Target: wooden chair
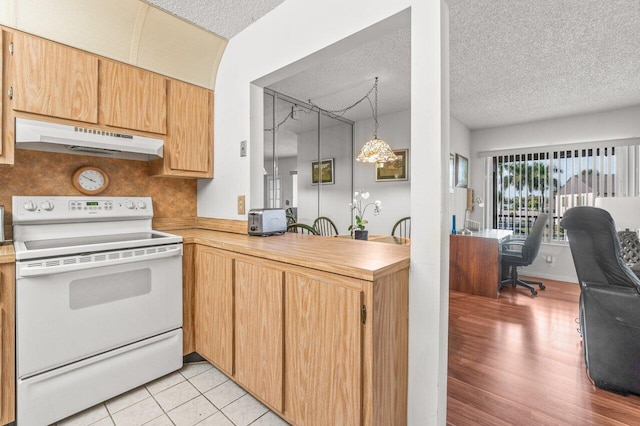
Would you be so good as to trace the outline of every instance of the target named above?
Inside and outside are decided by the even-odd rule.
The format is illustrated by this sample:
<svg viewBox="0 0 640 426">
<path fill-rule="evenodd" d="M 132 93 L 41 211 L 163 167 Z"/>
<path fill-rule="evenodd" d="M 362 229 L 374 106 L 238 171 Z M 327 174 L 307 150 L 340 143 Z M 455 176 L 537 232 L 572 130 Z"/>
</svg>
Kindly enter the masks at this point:
<svg viewBox="0 0 640 426">
<path fill-rule="evenodd" d="M 319 235 L 326 236 L 338 236 L 338 230 L 334 222 L 330 218 L 322 216 L 324 217 L 319 217 L 313 222 L 313 227 Z"/>
<path fill-rule="evenodd" d="M 297 222 L 296 221 L 292 208 L 287 208 L 285 212 L 286 213 L 287 225 L 289 225 Z"/>
<path fill-rule="evenodd" d="M 411 233 L 411 217 L 404 217 L 397 221 L 392 228 L 391 235 L 395 237 L 400 237 L 410 239 Z"/>
<path fill-rule="evenodd" d="M 294 224 L 289 224 L 287 228 L 287 232 L 304 234 L 315 235 L 319 235 L 317 231 L 312 227 L 308 225 L 301 223 L 292 223 Z"/>
</svg>

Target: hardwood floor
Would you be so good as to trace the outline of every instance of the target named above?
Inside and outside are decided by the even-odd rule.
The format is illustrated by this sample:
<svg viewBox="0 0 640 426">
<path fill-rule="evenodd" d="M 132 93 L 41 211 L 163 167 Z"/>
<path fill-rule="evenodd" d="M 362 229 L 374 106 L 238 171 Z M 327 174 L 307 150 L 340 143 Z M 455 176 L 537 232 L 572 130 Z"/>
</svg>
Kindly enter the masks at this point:
<svg viewBox="0 0 640 426">
<path fill-rule="evenodd" d="M 586 373 L 581 339 L 577 330 L 579 288 L 577 284 L 543 280 L 547 288 L 534 298 L 525 288 L 504 288 L 498 300 L 450 291 L 448 395 L 447 425 L 636 425 L 640 424 L 640 396 L 623 396 L 597 389 L 591 383 Z"/>
</svg>

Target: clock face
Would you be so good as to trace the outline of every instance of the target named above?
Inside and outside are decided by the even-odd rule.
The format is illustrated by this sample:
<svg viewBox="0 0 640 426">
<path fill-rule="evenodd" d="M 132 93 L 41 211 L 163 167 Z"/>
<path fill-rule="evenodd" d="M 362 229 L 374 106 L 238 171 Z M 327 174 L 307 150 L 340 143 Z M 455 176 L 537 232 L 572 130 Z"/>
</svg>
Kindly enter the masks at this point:
<svg viewBox="0 0 640 426">
<path fill-rule="evenodd" d="M 91 166 L 87 166 L 76 170 L 73 176 L 73 183 L 74 187 L 84 194 L 91 195 L 95 195 L 104 191 L 107 187 L 109 183 L 108 175 L 99 168 Z"/>
<path fill-rule="evenodd" d="M 98 190 L 104 186 L 105 182 L 104 175 L 98 171 L 93 169 L 89 169 L 80 173 L 78 180 L 79 185 L 84 189 L 88 191 L 94 191 Z"/>
</svg>

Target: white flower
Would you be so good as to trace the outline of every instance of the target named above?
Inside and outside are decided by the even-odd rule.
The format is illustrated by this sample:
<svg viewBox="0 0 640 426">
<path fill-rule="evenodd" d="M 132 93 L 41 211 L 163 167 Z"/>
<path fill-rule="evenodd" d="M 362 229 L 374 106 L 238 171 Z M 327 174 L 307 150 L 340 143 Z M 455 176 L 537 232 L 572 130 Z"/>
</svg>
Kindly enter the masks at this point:
<svg viewBox="0 0 640 426">
<path fill-rule="evenodd" d="M 367 200 L 368 199 L 370 194 L 368 192 L 364 192 L 361 194 L 361 198 L 364 200 Z"/>
<path fill-rule="evenodd" d="M 359 193 L 360 192 L 356 191 L 354 193 L 354 197 L 358 197 Z M 355 198 L 354 199 L 355 201 Z"/>
<path fill-rule="evenodd" d="M 375 204 L 378 208 L 381 208 L 382 203 L 381 200 L 377 200 L 376 199 Z"/>
</svg>

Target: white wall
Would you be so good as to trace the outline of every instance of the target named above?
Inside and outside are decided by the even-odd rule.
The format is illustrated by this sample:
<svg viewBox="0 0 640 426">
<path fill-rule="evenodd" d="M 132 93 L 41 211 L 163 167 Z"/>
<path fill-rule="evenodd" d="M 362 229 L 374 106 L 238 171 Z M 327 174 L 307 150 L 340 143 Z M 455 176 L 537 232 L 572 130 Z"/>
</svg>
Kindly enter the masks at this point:
<svg viewBox="0 0 640 426">
<path fill-rule="evenodd" d="M 412 171 L 409 167 L 409 180 L 405 181 L 379 182 L 375 181 L 375 164 L 355 162 L 354 177 L 354 190 L 362 189 L 371 193 L 369 201 L 382 200 L 382 210 L 380 215 L 374 217 L 371 206 L 366 212 L 365 219 L 369 221 L 367 228 L 370 234 L 390 234 L 393 226 L 397 220 L 411 215 L 410 203 Z M 411 161 L 412 152 L 411 148 L 411 118 L 410 109 L 386 115 L 378 116 L 379 127 L 378 136 L 387 142 L 394 149 L 400 149 L 409 148 L 409 160 Z M 355 127 L 355 146 L 357 155 L 365 142 L 371 139 L 374 126 L 373 118 L 356 122 Z M 412 163 L 420 168 L 419 162 Z"/>
<path fill-rule="evenodd" d="M 533 147 L 636 137 L 640 137 L 640 105 L 616 110 L 586 114 L 480 130 L 471 130 L 471 142 L 472 152 L 470 162 L 471 182 L 481 182 L 484 178 L 484 158 L 478 157 L 478 152 L 527 147 Z M 532 266 L 522 269 L 522 273 L 539 277 L 574 282 L 578 282 L 568 245 L 543 244 L 537 259 Z M 546 263 L 546 255 L 550 255 L 553 263 Z M 491 198 L 483 194 L 485 200 Z"/>
<path fill-rule="evenodd" d="M 446 3 L 440 0 L 364 0 L 311 2 L 302 0 L 287 0 L 230 41 L 221 62 L 216 83 L 214 180 L 199 180 L 198 193 L 198 216 L 239 219 L 235 212 L 236 195 L 251 194 L 251 178 L 260 183 L 257 172 L 261 173 L 263 125 L 262 112 L 263 99 L 256 81 L 263 87 L 361 44 L 386 27 L 392 30 L 411 22 L 411 135 L 416 135 L 411 142 L 411 157 L 420 159 L 419 168 L 412 159 L 411 211 L 413 219 L 411 253 L 409 319 L 409 396 L 408 413 L 410 425 L 446 424 L 448 289 L 448 240 L 446 226 L 448 171 L 443 165 L 447 164 L 449 149 L 448 120 L 448 20 Z M 249 157 L 239 157 L 239 143 L 248 139 L 250 147 Z M 253 152 L 259 152 L 260 158 L 252 160 Z M 251 165 L 259 170 L 251 174 Z"/>
</svg>

